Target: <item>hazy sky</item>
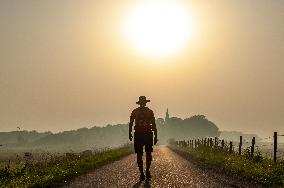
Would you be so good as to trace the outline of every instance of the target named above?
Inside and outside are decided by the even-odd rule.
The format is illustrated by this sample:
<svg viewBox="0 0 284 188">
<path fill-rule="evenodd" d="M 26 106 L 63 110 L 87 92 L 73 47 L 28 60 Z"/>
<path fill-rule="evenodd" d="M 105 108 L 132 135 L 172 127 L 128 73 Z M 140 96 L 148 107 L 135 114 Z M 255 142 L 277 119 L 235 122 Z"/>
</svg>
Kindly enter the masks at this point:
<svg viewBox="0 0 284 188">
<path fill-rule="evenodd" d="M 156 117 L 163 117 L 168 106 L 171 115 L 185 118 L 195 114 L 204 114 L 219 126 L 221 130 L 237 130 L 266 136 L 277 130 L 284 133 L 284 0 L 248 0 L 182 1 L 178 2 L 194 17 L 196 33 L 192 42 L 186 44 L 184 48 L 172 56 L 153 58 L 140 53 L 132 47 L 122 32 L 126 14 L 134 5 L 136 1 L 80 1 L 62 0 L 58 1 L 38 0 L 0 0 L 0 131 L 16 130 L 17 125 L 27 130 L 52 131 L 60 131 L 102 125 L 128 122 L 130 111 L 136 107 L 135 103 L 139 95 L 146 95 L 152 102 L 148 104 L 155 112 Z"/>
</svg>

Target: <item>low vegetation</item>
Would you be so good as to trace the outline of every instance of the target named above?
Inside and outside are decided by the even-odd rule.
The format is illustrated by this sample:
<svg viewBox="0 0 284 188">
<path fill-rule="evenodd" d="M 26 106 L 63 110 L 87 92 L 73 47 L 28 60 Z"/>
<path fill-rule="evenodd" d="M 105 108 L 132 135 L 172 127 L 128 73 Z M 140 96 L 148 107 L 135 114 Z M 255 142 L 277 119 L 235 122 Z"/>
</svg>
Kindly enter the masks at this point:
<svg viewBox="0 0 284 188">
<path fill-rule="evenodd" d="M 268 186 L 284 186 L 284 160 L 279 160 L 275 163 L 270 159 L 265 158 L 261 156 L 260 152 L 256 152 L 253 157 L 249 154 L 249 150 L 247 149 L 243 151 L 243 155 L 239 155 L 235 153 L 230 153 L 226 150 L 219 148 L 212 148 L 204 146 L 200 146 L 196 148 L 192 148 L 184 146 L 180 146 L 180 147 L 171 144 L 170 148 L 174 151 L 187 159 L 196 161 L 212 166 L 216 167 L 226 172 L 240 175 L 247 179 L 251 179 Z"/>
<path fill-rule="evenodd" d="M 25 161 L 19 160 L 18 162 L 10 163 L 0 169 L 0 187 L 57 187 L 67 182 L 76 176 L 83 174 L 91 170 L 99 167 L 103 165 L 119 159 L 122 157 L 132 153 L 132 149 L 131 145 L 127 145 L 114 149 L 107 149 L 95 152 L 89 151 L 82 152 L 81 154 L 71 153 L 67 153 L 64 155 L 47 157 L 42 160 L 32 160 L 30 154 L 25 154 L 27 155 Z"/>
</svg>

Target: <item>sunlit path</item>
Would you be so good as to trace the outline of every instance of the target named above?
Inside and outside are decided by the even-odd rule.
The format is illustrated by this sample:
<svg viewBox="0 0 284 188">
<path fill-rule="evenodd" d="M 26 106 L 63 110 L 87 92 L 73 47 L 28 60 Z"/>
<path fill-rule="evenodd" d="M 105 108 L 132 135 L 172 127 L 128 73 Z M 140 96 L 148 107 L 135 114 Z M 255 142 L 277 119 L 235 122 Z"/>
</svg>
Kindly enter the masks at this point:
<svg viewBox="0 0 284 188">
<path fill-rule="evenodd" d="M 109 187 L 164 187 L 234 187 L 256 187 L 256 186 L 240 181 L 219 173 L 213 172 L 213 170 L 207 169 L 202 169 L 182 158 L 165 146 L 159 146 L 154 149 L 154 159 L 152 169 L 152 180 L 147 182 L 139 182 L 139 173 L 136 164 L 136 158 L 134 154 L 126 157 L 121 160 L 105 166 L 99 169 L 77 178 L 75 180 L 65 187 Z"/>
</svg>

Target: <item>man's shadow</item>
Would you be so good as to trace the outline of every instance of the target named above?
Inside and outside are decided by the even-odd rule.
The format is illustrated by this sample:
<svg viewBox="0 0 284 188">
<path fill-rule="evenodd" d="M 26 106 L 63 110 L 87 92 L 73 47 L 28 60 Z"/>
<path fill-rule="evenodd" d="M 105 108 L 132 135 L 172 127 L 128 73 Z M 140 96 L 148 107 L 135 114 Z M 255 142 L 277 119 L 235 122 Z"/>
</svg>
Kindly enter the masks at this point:
<svg viewBox="0 0 284 188">
<path fill-rule="evenodd" d="M 131 187 L 133 188 L 137 188 L 141 187 L 146 188 L 151 188 L 150 180 L 148 180 L 146 179 L 144 184 L 145 185 L 141 186 L 143 182 L 144 181 L 140 181 L 136 183 Z"/>
</svg>

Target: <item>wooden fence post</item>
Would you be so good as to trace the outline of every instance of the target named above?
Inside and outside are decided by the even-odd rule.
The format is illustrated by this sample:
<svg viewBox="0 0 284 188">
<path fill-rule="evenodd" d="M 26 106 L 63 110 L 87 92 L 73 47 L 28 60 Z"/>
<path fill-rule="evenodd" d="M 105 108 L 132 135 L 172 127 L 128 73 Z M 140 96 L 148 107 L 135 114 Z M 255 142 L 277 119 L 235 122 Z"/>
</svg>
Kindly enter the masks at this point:
<svg viewBox="0 0 284 188">
<path fill-rule="evenodd" d="M 210 138 L 207 138 L 207 146 L 210 147 Z"/>
<path fill-rule="evenodd" d="M 207 146 L 210 147 L 210 138 L 207 138 Z"/>
<path fill-rule="evenodd" d="M 242 136 L 240 136 L 239 150 L 239 155 L 241 155 L 242 145 Z"/>
<path fill-rule="evenodd" d="M 221 142 L 221 148 L 224 149 L 224 138 Z"/>
<path fill-rule="evenodd" d="M 254 154 L 255 144 L 255 137 L 253 137 L 252 140 L 251 153 L 252 158 Z"/>
<path fill-rule="evenodd" d="M 215 137 L 215 145 L 214 143 L 216 149 L 218 146 L 218 139 L 219 138 Z"/>
<path fill-rule="evenodd" d="M 198 148 L 200 145 L 200 139 L 198 139 L 197 143 L 198 141 Z"/>
<path fill-rule="evenodd" d="M 207 138 L 207 146 L 210 147 L 211 143 L 211 138 Z"/>
<path fill-rule="evenodd" d="M 274 132 L 274 152 L 272 153 L 274 153 L 273 157 L 273 161 L 276 162 L 277 158 L 277 132 Z"/>
<path fill-rule="evenodd" d="M 232 153 L 233 147 L 232 141 L 231 140 L 229 144 L 230 148 L 229 146 L 229 152 Z"/>
</svg>

